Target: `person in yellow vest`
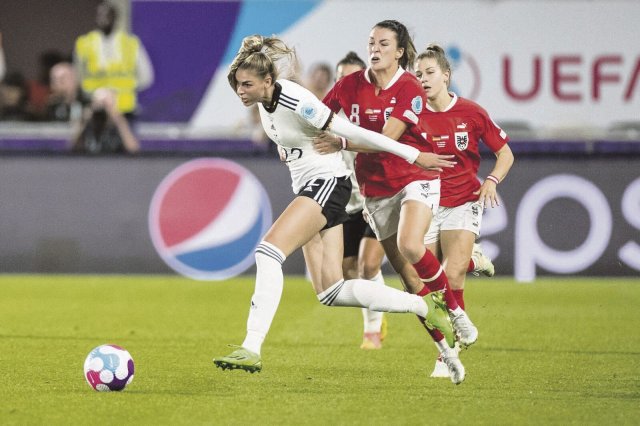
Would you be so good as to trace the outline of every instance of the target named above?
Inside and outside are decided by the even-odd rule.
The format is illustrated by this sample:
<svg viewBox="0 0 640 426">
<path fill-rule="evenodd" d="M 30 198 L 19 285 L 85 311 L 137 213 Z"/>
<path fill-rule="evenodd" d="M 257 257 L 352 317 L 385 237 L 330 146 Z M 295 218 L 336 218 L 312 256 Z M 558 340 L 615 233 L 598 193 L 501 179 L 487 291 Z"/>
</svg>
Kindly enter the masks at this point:
<svg viewBox="0 0 640 426">
<path fill-rule="evenodd" d="M 115 93 L 117 109 L 130 119 L 137 111 L 137 92 L 148 88 L 153 82 L 154 76 L 152 64 L 144 47 L 137 36 L 115 28 L 118 16 L 116 7 L 107 1 L 103 1 L 98 5 L 96 19 L 97 29 L 78 37 L 75 43 L 74 60 L 79 77 L 82 90 L 90 97 L 98 88 L 107 88 Z"/>
</svg>

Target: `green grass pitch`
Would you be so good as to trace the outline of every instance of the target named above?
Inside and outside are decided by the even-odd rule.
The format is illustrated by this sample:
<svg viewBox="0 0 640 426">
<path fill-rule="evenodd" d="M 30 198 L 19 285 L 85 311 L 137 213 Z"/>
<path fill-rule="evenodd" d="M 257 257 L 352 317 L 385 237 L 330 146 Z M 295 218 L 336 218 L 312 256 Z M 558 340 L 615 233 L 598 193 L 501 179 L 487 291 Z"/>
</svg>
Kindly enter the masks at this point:
<svg viewBox="0 0 640 426">
<path fill-rule="evenodd" d="M 392 313 L 389 319 L 389 335 L 381 351 L 360 351 L 362 321 L 359 309 L 326 307 L 319 304 L 309 284 L 299 277 L 287 277 L 281 305 L 263 349 L 263 373 L 257 374 L 216 369 L 211 358 L 228 353 L 227 343 L 240 344 L 244 337 L 247 311 L 253 288 L 253 277 L 243 277 L 217 283 L 203 283 L 170 276 L 53 276 L 1 275 L 0 284 L 0 424 L 191 424 L 292 424 L 424 425 L 429 424 L 639 424 L 640 416 L 640 279 L 541 279 L 533 284 L 517 284 L 508 278 L 468 279 L 466 292 L 467 310 L 480 330 L 480 341 L 460 355 L 468 373 L 465 382 L 456 387 L 447 379 L 430 379 L 436 350 L 413 315 Z M 106 342 L 127 348 L 135 360 L 136 377 L 124 392 L 100 393 L 91 390 L 83 376 L 83 362 L 90 349 Z"/>
</svg>

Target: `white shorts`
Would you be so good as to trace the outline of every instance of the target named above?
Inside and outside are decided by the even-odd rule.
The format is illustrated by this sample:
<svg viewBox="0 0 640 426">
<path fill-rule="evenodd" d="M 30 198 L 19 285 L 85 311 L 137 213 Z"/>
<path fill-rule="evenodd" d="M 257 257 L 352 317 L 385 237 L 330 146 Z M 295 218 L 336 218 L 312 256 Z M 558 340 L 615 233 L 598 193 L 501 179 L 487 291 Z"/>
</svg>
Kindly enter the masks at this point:
<svg viewBox="0 0 640 426">
<path fill-rule="evenodd" d="M 398 193 L 391 197 L 365 197 L 365 212 L 367 219 L 377 238 L 380 242 L 397 233 L 400 216 L 400 210 L 402 205 L 405 201 L 412 200 L 418 201 L 429 207 L 435 216 L 439 205 L 440 195 L 440 179 L 422 180 L 412 182 L 406 186 Z"/>
<path fill-rule="evenodd" d="M 429 229 L 424 240 L 425 244 L 431 244 L 440 240 L 440 231 L 449 230 L 467 230 L 479 237 L 483 211 L 483 205 L 476 201 L 474 202 L 468 202 L 462 205 L 455 207 L 439 207 L 437 212 L 433 219 Z"/>
</svg>

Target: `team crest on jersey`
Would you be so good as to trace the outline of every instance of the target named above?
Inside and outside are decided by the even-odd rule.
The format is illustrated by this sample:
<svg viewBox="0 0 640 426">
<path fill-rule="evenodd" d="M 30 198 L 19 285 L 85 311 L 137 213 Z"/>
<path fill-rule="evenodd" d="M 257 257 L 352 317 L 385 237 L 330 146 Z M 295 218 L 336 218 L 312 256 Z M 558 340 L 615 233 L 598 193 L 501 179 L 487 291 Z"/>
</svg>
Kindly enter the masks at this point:
<svg viewBox="0 0 640 426">
<path fill-rule="evenodd" d="M 301 107 L 301 113 L 304 119 L 310 120 L 314 118 L 316 114 L 317 110 L 316 110 L 315 106 L 314 106 L 310 104 L 306 104 Z"/>
<path fill-rule="evenodd" d="M 412 99 L 411 104 L 412 109 L 415 114 L 420 114 L 422 110 L 423 106 L 423 102 L 421 97 L 420 96 L 416 96 L 416 97 Z"/>
<path fill-rule="evenodd" d="M 455 132 L 455 144 L 457 149 L 461 151 L 466 150 L 468 146 L 469 140 L 468 132 Z"/>
</svg>

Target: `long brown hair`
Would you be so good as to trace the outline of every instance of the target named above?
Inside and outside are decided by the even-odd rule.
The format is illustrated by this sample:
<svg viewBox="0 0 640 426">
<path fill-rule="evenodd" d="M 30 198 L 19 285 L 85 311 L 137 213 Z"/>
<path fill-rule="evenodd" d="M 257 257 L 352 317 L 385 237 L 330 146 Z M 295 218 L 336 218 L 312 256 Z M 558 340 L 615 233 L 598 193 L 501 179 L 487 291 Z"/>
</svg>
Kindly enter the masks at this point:
<svg viewBox="0 0 640 426">
<path fill-rule="evenodd" d="M 376 24 L 374 27 L 389 29 L 396 34 L 398 48 L 402 48 L 404 51 L 399 60 L 399 65 L 406 70 L 411 70 L 413 66 L 417 52 L 412 39 L 406 26 L 398 21 L 394 20 L 385 20 Z"/>
</svg>

